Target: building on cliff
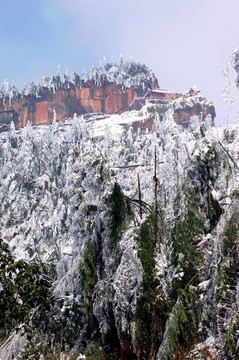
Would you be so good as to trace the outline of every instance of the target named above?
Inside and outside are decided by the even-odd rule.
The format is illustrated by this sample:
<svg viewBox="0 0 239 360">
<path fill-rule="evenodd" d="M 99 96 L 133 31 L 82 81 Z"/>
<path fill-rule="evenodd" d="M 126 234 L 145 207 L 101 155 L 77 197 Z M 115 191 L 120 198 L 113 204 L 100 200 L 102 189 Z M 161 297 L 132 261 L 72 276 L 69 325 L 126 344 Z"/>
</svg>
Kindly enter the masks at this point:
<svg viewBox="0 0 239 360">
<path fill-rule="evenodd" d="M 177 124 L 187 128 L 189 123 L 192 116 L 197 116 L 199 122 L 204 122 L 207 116 L 211 115 L 212 120 L 212 124 L 214 124 L 214 120 L 216 115 L 214 106 L 212 102 L 200 95 L 200 91 L 193 87 L 186 93 L 180 93 L 170 92 L 169 90 L 157 88 L 148 90 L 143 97 L 135 97 L 130 105 L 129 110 L 135 110 L 140 111 L 144 105 L 148 104 L 149 109 L 150 108 L 150 104 L 155 105 L 161 121 L 163 117 L 167 110 L 171 109 L 173 111 L 173 115 L 174 119 Z"/>
</svg>

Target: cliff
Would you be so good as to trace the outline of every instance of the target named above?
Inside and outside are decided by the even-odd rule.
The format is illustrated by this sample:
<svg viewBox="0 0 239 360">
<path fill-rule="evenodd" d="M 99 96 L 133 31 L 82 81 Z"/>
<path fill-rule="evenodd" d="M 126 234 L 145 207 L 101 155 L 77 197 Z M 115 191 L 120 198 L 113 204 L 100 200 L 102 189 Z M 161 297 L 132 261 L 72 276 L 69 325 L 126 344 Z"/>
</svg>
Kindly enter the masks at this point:
<svg viewBox="0 0 239 360">
<path fill-rule="evenodd" d="M 100 112 L 110 114 L 127 110 L 135 97 L 143 96 L 145 91 L 140 86 L 129 89 L 122 89 L 122 87 L 113 83 L 108 83 L 101 86 L 96 86 L 91 80 L 80 87 L 71 86 L 67 88 L 59 88 L 54 92 L 44 87 L 39 91 L 38 96 L 30 95 L 11 99 L 7 98 L 4 100 L 0 98 L 0 122 L 2 127 L 9 125 L 12 120 L 17 128 L 24 127 L 28 122 L 32 125 L 48 125 L 53 122 L 54 116 L 58 122 L 73 116 L 75 114 L 79 115 L 89 113 L 96 113 Z"/>
<path fill-rule="evenodd" d="M 84 73 L 80 76 L 74 73 L 70 75 L 58 74 L 57 76 L 45 77 L 35 85 L 33 83 L 25 85 L 21 91 L 17 90 L 14 85 L 10 86 L 5 80 L 2 86 L 0 93 L 0 124 L 3 129 L 8 127 L 12 120 L 17 128 L 25 126 L 28 121 L 31 125 L 46 125 L 51 124 L 54 118 L 58 121 L 77 115 L 101 112 L 110 114 L 127 110 L 135 97 L 143 96 L 149 87 L 157 86 L 157 80 L 151 71 L 145 65 L 137 64 L 133 62 L 127 62 L 119 65 L 111 64 L 107 64 L 103 65 L 99 68 L 92 68 L 88 73 Z"/>
<path fill-rule="evenodd" d="M 66 75 L 59 75 L 55 77 L 46 77 L 36 84 L 27 84 L 20 92 L 13 86 L 9 86 L 7 82 L 4 83 L 0 92 L 0 128 L 4 130 L 8 129 L 12 121 L 17 128 L 25 127 L 28 121 L 31 125 L 48 125 L 52 123 L 54 119 L 60 121 L 72 117 L 75 113 L 77 116 L 88 113 L 99 113 L 112 114 L 118 112 L 122 112 L 130 109 L 140 110 L 147 101 L 157 101 L 160 107 L 164 109 L 171 107 L 173 101 L 178 98 L 181 98 L 181 103 L 185 102 L 183 98 L 191 96 L 195 98 L 195 94 L 177 94 L 159 89 L 157 80 L 151 71 L 144 65 L 137 64 L 130 62 L 119 66 L 107 64 L 98 69 L 94 68 L 80 76 L 76 74 Z M 194 106 L 179 107 L 175 108 L 174 118 L 177 123 L 187 127 L 191 116 L 197 115 L 203 122 L 207 115 L 211 114 L 213 121 L 215 117 L 215 110 L 212 103 L 207 102 L 207 104 L 202 97 L 198 98 Z"/>
</svg>

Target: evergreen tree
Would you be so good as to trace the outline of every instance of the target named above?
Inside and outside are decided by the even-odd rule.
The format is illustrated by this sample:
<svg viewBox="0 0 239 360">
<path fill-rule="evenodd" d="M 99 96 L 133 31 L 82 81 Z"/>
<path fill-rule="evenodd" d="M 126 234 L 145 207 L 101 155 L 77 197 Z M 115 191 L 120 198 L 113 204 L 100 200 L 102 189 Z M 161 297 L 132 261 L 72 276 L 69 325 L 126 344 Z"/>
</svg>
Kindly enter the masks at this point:
<svg viewBox="0 0 239 360">
<path fill-rule="evenodd" d="M 49 309 L 51 304 L 53 303 L 53 297 L 50 290 L 51 284 L 50 280 L 42 273 L 37 263 L 29 264 L 22 259 L 15 261 L 8 246 L 4 241 L 0 239 L 0 335 L 3 337 L 7 335 L 11 330 L 22 323 L 28 324 L 30 319 L 34 318 L 41 309 Z"/>
</svg>

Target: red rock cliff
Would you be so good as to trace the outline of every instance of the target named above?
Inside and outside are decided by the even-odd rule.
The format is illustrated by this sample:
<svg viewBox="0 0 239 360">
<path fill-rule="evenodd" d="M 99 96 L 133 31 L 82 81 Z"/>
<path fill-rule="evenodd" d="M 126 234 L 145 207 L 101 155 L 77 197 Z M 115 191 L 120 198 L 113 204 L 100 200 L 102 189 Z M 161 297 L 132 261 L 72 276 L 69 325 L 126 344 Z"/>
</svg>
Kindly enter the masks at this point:
<svg viewBox="0 0 239 360">
<path fill-rule="evenodd" d="M 37 125 L 42 124 L 47 125 L 51 123 L 55 113 L 57 121 L 61 121 L 76 114 L 79 115 L 92 112 L 101 112 L 110 114 L 127 110 L 135 97 L 143 96 L 147 90 L 140 86 L 134 87 L 127 89 L 122 89 L 122 86 L 107 82 L 102 86 L 96 86 L 91 80 L 80 87 L 76 87 L 72 85 L 68 88 L 60 87 L 54 92 L 46 88 L 42 88 L 37 96 L 32 94 L 23 97 L 19 96 L 10 100 L 10 98 L 0 99 L 0 126 L 7 127 L 13 121 L 16 127 L 24 127 L 28 121 L 33 125 Z"/>
<path fill-rule="evenodd" d="M 6 81 L 0 90 L 0 130 L 7 130 L 13 120 L 16 128 L 24 127 L 28 121 L 32 125 L 46 125 L 51 124 L 55 116 L 57 121 L 61 121 L 70 117 L 81 114 L 102 112 L 108 114 L 130 110 L 140 110 L 143 105 L 147 102 L 150 107 L 150 102 L 158 104 L 158 112 L 161 117 L 169 108 L 173 108 L 175 122 L 186 127 L 188 124 L 191 116 L 197 115 L 199 120 L 203 122 L 209 113 L 214 121 L 215 113 L 214 105 L 199 95 L 198 91 L 192 88 L 188 94 L 178 94 L 158 88 L 158 82 L 153 73 L 144 65 L 137 63 L 127 62 L 124 64 L 117 65 L 111 64 L 105 64 L 98 69 L 94 68 L 80 76 L 76 74 L 66 75 L 58 75 L 54 77 L 45 77 L 35 85 L 33 83 L 25 85 L 22 91 L 18 92 L 14 86 L 9 87 Z"/>
</svg>

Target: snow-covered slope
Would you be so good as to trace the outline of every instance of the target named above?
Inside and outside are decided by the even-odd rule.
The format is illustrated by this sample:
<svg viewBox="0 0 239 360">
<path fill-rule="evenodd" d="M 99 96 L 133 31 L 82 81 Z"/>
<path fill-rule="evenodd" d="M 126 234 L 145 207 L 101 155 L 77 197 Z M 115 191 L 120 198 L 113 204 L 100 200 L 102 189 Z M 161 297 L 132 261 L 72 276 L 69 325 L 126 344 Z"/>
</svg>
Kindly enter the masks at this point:
<svg viewBox="0 0 239 360">
<path fill-rule="evenodd" d="M 210 118 L 201 126 L 193 117 L 188 131 L 175 124 L 169 111 L 162 122 L 156 116 L 154 133 L 132 132 L 134 122 L 143 122 L 151 115 L 145 106 L 140 112 L 127 112 L 121 115 L 106 116 L 95 114 L 69 119 L 61 123 L 54 122 L 51 126 L 27 127 L 1 134 L 0 209 L 1 237 L 9 244 L 16 258 L 39 262 L 54 279 L 54 292 L 59 301 L 59 307 L 66 331 L 63 336 L 65 345 L 72 347 L 71 353 L 82 352 L 93 343 L 102 344 L 106 358 L 123 359 L 169 359 L 178 358 L 203 359 L 205 354 L 213 359 L 239 358 L 238 339 L 239 272 L 238 241 L 239 129 L 237 125 L 225 128 L 210 127 Z M 0 350 L 0 358 L 9 351 L 10 341 Z M 30 351 L 26 341 L 25 352 Z"/>
</svg>

